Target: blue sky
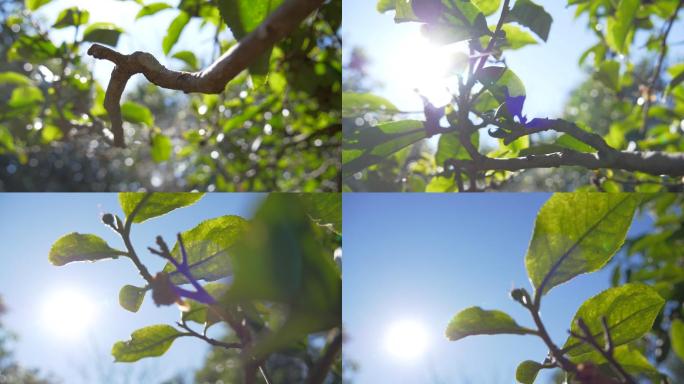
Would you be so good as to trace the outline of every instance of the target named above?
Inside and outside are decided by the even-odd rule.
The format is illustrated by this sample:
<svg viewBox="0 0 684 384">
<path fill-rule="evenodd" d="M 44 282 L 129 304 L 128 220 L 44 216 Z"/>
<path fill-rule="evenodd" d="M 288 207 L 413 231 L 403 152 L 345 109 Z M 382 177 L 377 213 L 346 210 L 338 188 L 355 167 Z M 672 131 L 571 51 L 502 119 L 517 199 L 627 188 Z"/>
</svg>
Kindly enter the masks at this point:
<svg viewBox="0 0 684 384">
<path fill-rule="evenodd" d="M 575 7 L 565 8 L 566 1 L 552 0 L 539 0 L 538 3 L 544 6 L 554 19 L 547 42 L 525 47 L 516 51 L 507 51 L 505 55 L 508 66 L 522 79 L 527 91 L 527 99 L 524 112 L 531 116 L 550 117 L 559 117 L 570 91 L 587 76 L 577 65 L 581 53 L 595 43 L 595 36 L 586 27 L 585 17 L 574 19 Z M 344 58 L 347 59 L 351 48 L 358 46 L 365 48 L 371 60 L 370 76 L 385 86 L 373 92 L 386 97 L 400 108 L 409 111 L 422 110 L 421 101 L 413 91 L 413 87 L 402 82 L 407 75 L 401 71 L 402 61 L 411 60 L 412 50 L 410 44 L 420 32 L 418 23 L 394 24 L 392 12 L 381 14 L 376 11 L 377 0 L 344 0 L 342 34 L 344 41 Z M 672 31 L 670 41 L 674 42 L 684 31 L 683 23 L 678 23 Z M 676 48 L 671 50 L 681 57 L 681 49 Z M 642 49 L 637 52 L 642 54 L 646 51 Z"/>
<path fill-rule="evenodd" d="M 162 323 L 173 324 L 178 318 L 178 310 L 174 307 L 156 307 L 148 296 L 138 314 L 128 312 L 118 305 L 118 291 L 125 284 L 141 284 L 142 280 L 131 263 L 125 259 L 87 263 L 70 264 L 62 267 L 53 267 L 46 258 L 53 242 L 63 235 L 74 231 L 97 234 L 114 247 L 122 247 L 121 242 L 113 231 L 100 224 L 100 214 L 108 212 L 122 215 L 116 194 L 32 194 L 28 193 L 12 194 L 0 194 L 0 242 L 3 246 L 0 258 L 0 292 L 10 310 L 4 321 L 6 327 L 19 334 L 20 338 L 16 345 L 16 357 L 24 364 L 53 372 L 70 384 L 101 382 L 99 372 L 122 379 L 132 367 L 135 372 L 151 374 L 155 383 L 181 371 L 199 367 L 208 349 L 202 341 L 180 338 L 162 358 L 146 359 L 132 365 L 113 363 L 110 354 L 111 345 L 116 341 L 128 339 L 131 332 L 143 326 Z M 234 214 L 249 218 L 264 195 L 258 194 L 225 194 L 216 193 L 207 195 L 195 205 L 174 211 L 164 216 L 133 226 L 132 238 L 138 252 L 153 273 L 163 268 L 163 260 L 146 252 L 146 247 L 155 244 L 155 237 L 160 234 L 171 243 L 177 232 L 190 229 L 204 220 L 226 214 Z M 95 324 L 84 331 L 82 337 L 67 340 L 49 331 L 43 324 L 45 303 L 50 294 L 65 289 L 77 290 L 95 304 Z M 115 384 L 122 382 L 114 379 L 108 383 Z M 85 370 L 89 374 L 86 379 L 81 372 Z M 222 331 L 217 328 L 214 335 L 220 335 Z"/>
<path fill-rule="evenodd" d="M 550 195 L 537 193 L 511 194 L 355 194 L 343 195 L 344 246 L 343 324 L 349 340 L 344 349 L 345 357 L 359 364 L 360 369 L 353 377 L 356 384 L 386 383 L 513 383 L 516 364 L 526 359 L 542 360 L 546 349 L 538 339 L 528 336 L 490 336 L 470 337 L 457 342 L 448 342 L 443 335 L 447 323 L 460 310 L 474 305 L 507 311 L 522 325 L 532 325 L 529 315 L 520 305 L 509 299 L 508 293 L 514 286 L 530 289 L 523 262 L 537 212 Z M 583 301 L 609 286 L 609 270 L 581 276 L 552 290 L 542 302 L 542 317 L 556 343 L 563 343 L 572 315 Z M 410 361 L 396 359 L 385 348 L 384 336 L 390 324 L 402 319 L 411 319 L 423 324 L 429 334 L 427 353 L 422 358 Z M 630 230 L 630 234 L 645 232 L 651 223 L 649 217 L 637 217 Z"/>
</svg>

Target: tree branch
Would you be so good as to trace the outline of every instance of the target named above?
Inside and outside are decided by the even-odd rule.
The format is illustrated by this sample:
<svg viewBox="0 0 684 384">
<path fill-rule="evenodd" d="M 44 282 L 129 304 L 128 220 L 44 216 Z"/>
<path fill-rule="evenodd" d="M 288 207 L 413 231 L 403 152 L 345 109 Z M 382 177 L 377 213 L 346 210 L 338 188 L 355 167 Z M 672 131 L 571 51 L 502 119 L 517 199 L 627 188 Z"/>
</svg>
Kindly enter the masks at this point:
<svg viewBox="0 0 684 384">
<path fill-rule="evenodd" d="M 187 72 L 171 70 L 165 67 L 151 54 L 144 52 L 136 52 L 126 55 L 104 46 L 94 43 L 88 50 L 88 55 L 113 62 L 115 66 L 105 96 L 104 106 L 110 116 L 114 138 L 114 146 L 125 147 L 120 106 L 120 101 L 127 82 L 135 74 L 142 73 L 149 81 L 163 88 L 178 90 L 188 93 L 194 92 L 210 94 L 221 93 L 228 82 L 234 78 L 277 42 L 295 30 L 308 15 L 323 4 L 324 0 L 285 0 L 281 6 L 276 10 L 255 30 L 246 36 L 236 45 L 204 70 L 197 72 Z"/>
<path fill-rule="evenodd" d="M 684 153 L 640 152 L 614 151 L 607 155 L 603 155 L 599 153 L 584 153 L 568 150 L 568 151 L 522 157 L 501 159 L 483 156 L 475 160 L 469 160 L 449 159 L 444 162 L 447 174 L 452 169 L 458 169 L 482 171 L 494 170 L 509 171 L 517 171 L 535 168 L 548 168 L 564 166 L 578 166 L 590 169 L 608 169 L 647 173 L 653 175 L 684 176 Z"/>
<path fill-rule="evenodd" d="M 307 384 L 322 384 L 324 381 L 332 365 L 340 352 L 342 347 L 343 337 L 342 331 L 338 329 L 332 341 L 328 345 L 323 355 L 313 368 L 307 380 Z"/>
</svg>

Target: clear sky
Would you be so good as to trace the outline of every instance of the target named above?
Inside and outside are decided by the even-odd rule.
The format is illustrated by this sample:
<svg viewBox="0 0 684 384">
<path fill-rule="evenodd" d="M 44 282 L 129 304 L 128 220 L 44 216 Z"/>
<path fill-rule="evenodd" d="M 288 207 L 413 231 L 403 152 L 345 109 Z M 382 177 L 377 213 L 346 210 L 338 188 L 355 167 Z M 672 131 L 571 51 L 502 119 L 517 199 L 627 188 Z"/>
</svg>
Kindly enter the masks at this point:
<svg viewBox="0 0 684 384">
<path fill-rule="evenodd" d="M 522 79 L 527 91 L 527 100 L 524 111 L 531 116 L 546 117 L 559 117 L 568 95 L 586 76 L 577 65 L 581 53 L 595 43 L 595 36 L 586 27 L 585 17 L 574 19 L 575 7 L 566 8 L 564 0 L 538 0 L 554 19 L 547 42 L 528 46 L 516 51 L 507 51 L 505 55 L 508 66 Z M 413 91 L 414 87 L 405 80 L 412 76 L 409 70 L 417 55 L 413 44 L 420 35 L 418 23 L 394 24 L 394 12 L 381 14 L 376 11 L 377 0 L 343 0 L 343 32 L 345 61 L 353 47 L 364 47 L 371 60 L 370 76 L 385 86 L 374 92 L 386 97 L 400 108 L 409 111 L 422 110 L 421 101 Z M 670 41 L 678 41 L 684 30 L 681 22 L 672 31 Z M 681 56 L 681 49 L 675 48 L 676 52 Z M 644 54 L 645 50 L 640 48 L 639 53 Z M 497 20 L 491 19 L 490 24 Z"/>
<path fill-rule="evenodd" d="M 504 384 L 513 383 L 516 365 L 525 359 L 542 360 L 546 351 L 540 340 L 530 336 L 487 336 L 469 337 L 458 342 L 448 342 L 443 335 L 449 320 L 460 310 L 473 305 L 506 311 L 522 325 L 532 326 L 529 313 L 507 296 L 513 287 L 530 288 L 523 262 L 537 212 L 550 195 L 534 193 L 514 194 L 355 194 L 343 195 L 344 246 L 343 324 L 349 339 L 344 348 L 345 358 L 358 363 L 360 370 L 352 376 L 354 384 L 389 383 L 453 383 Z M 581 276 L 552 290 L 542 302 L 542 317 L 556 343 L 564 342 L 572 316 L 583 301 L 609 286 L 610 270 Z M 391 325 L 407 319 L 424 326 L 428 341 L 425 355 L 415 359 L 397 359 L 387 347 L 385 337 Z M 642 233 L 651 226 L 649 217 L 638 217 L 633 223 L 629 234 Z"/>
<path fill-rule="evenodd" d="M 131 332 L 141 327 L 154 324 L 173 324 L 178 318 L 178 309 L 174 307 L 156 307 L 149 296 L 138 313 L 131 313 L 118 306 L 118 291 L 125 284 L 142 285 L 142 281 L 133 265 L 127 259 L 71 264 L 60 267 L 51 266 L 47 258 L 52 243 L 61 236 L 74 231 L 97 234 L 113 246 L 121 249 L 122 245 L 116 234 L 101 223 L 100 214 L 108 212 L 122 215 L 116 194 L 28 194 L 0 194 L 0 242 L 2 249 L 0 256 L 0 292 L 10 310 L 4 321 L 6 327 L 19 334 L 20 339 L 16 344 L 16 356 L 21 363 L 53 372 L 70 384 L 101 382 L 109 384 L 121 384 L 127 371 L 150 374 L 153 380 L 144 382 L 158 382 L 179 372 L 199 367 L 208 349 L 202 341 L 180 338 L 163 357 L 143 360 L 134 364 L 114 364 L 109 350 L 115 341 L 128 339 Z M 132 232 L 132 238 L 138 252 L 153 273 L 163 268 L 163 260 L 146 252 L 146 246 L 154 246 L 156 235 L 161 235 L 171 243 L 177 232 L 190 229 L 204 220 L 227 214 L 234 214 L 249 218 L 264 195 L 231 193 L 227 194 L 214 193 L 207 195 L 196 204 L 134 226 Z M 64 289 L 78 292 L 93 304 L 94 321 L 75 337 L 64 337 L 45 326 L 46 317 L 60 314 L 45 314 L 48 299 Z M 220 337 L 221 331 L 218 326 L 214 334 Z M 110 377 L 108 381 L 102 381 L 104 377 Z"/>
</svg>

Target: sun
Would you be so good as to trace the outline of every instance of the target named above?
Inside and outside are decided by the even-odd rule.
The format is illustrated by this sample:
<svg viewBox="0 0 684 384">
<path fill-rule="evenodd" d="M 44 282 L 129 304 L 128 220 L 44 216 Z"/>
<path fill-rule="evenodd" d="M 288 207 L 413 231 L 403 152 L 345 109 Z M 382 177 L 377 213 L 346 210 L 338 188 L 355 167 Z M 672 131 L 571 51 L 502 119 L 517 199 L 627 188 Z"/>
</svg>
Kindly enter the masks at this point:
<svg viewBox="0 0 684 384">
<path fill-rule="evenodd" d="M 452 96 L 452 89 L 456 84 L 456 75 L 464 70 L 468 60 L 466 44 L 461 42 L 447 45 L 438 45 L 431 42 L 420 33 L 415 33 L 401 42 L 403 49 L 398 50 L 396 54 L 393 80 L 401 83 L 402 88 L 415 89 L 422 95 L 426 96 L 430 102 L 436 105 L 444 105 L 450 101 Z"/>
<path fill-rule="evenodd" d="M 92 300 L 85 295 L 73 289 L 64 289 L 51 293 L 45 300 L 42 309 L 42 316 L 41 320 L 47 331 L 58 338 L 67 339 L 75 339 L 85 334 L 94 321 L 96 313 L 96 307 Z"/>
<path fill-rule="evenodd" d="M 428 344 L 429 337 L 427 331 L 420 322 L 409 319 L 403 319 L 392 323 L 388 328 L 385 337 L 385 349 L 393 356 L 402 360 L 414 360 L 422 356 L 426 351 Z"/>
</svg>

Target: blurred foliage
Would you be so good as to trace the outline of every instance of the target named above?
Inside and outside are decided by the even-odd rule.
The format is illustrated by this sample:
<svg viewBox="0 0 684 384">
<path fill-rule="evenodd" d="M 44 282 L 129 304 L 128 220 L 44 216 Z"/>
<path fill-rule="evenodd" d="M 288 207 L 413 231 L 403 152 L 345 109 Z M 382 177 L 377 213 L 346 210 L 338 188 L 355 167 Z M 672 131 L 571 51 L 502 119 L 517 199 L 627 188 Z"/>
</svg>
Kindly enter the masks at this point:
<svg viewBox="0 0 684 384">
<path fill-rule="evenodd" d="M 88 6 L 67 8 L 58 13 L 53 21 L 34 13 L 50 1 L 7 0 L 0 4 L 0 166 L 0 190 L 25 191 L 201 190 L 206 191 L 339 191 L 340 147 L 341 40 L 338 34 L 341 21 L 341 0 L 329 0 L 292 34 L 275 46 L 258 69 L 254 66 L 229 83 L 220 95 L 182 94 L 161 89 L 144 81 L 130 86 L 122 106 L 127 149 L 111 148 L 108 116 L 103 106 L 105 84 L 98 84 L 91 71 L 92 60 L 84 54 L 92 41 L 116 46 L 123 31 L 114 24 L 90 22 Z M 193 71 L 203 68 L 236 43 L 219 10 L 219 1 L 181 1 L 177 7 L 161 2 L 146 5 L 136 0 L 141 8 L 135 19 L 154 16 L 160 11 L 177 13 L 160 45 L 169 58 L 171 67 Z M 199 57 L 193 51 L 173 49 L 182 34 L 197 33 L 187 25 L 198 20 L 201 31 L 214 36 L 213 57 Z M 55 29 L 73 30 L 73 39 L 60 43 L 52 36 Z M 253 14 L 254 20 L 261 20 L 266 14 Z"/>
<path fill-rule="evenodd" d="M 613 263 L 612 285 L 616 286 L 628 283 L 639 282 L 653 286 L 666 301 L 664 309 L 657 318 L 649 335 L 640 346 L 646 354 L 658 367 L 671 373 L 673 383 L 684 382 L 684 354 L 678 356 L 673 348 L 672 327 L 673 322 L 684 320 L 684 258 L 681 253 L 684 248 L 684 196 L 680 194 L 666 193 L 651 196 L 643 202 L 640 209 L 642 214 L 648 215 L 653 222 L 653 230 L 629 237 L 625 244 L 625 251 L 618 256 Z"/>
<path fill-rule="evenodd" d="M 598 172 L 579 167 L 532 169 L 513 172 L 492 170 L 474 174 L 455 171 L 446 162 L 452 159 L 475 162 L 457 132 L 466 130 L 475 147 L 482 155 L 500 159 L 531 156 L 564 151 L 592 152 L 596 150 L 561 133 L 524 134 L 525 123 L 508 111 L 510 99 L 502 95 L 505 87 L 513 97 L 526 96 L 525 86 L 505 61 L 505 53 L 532 44 L 540 44 L 554 34 L 552 17 L 539 5 L 532 1 L 511 1 L 499 35 L 492 36 L 504 2 L 500 0 L 463 2 L 443 0 L 378 0 L 378 12 L 394 12 L 394 21 L 420 23 L 424 36 L 439 45 L 467 41 L 472 58 L 467 65 L 455 61 L 449 74 L 458 79 L 458 84 L 453 84 L 454 98 L 444 107 L 425 104 L 422 136 L 414 132 L 399 135 L 397 121 L 416 118 L 413 111 L 397 111 L 390 101 L 381 104 L 368 102 L 372 88 L 365 65 L 372 59 L 356 48 L 345 65 L 343 104 L 343 189 L 347 191 L 380 191 L 453 192 L 459 190 L 458 172 L 466 185 L 472 176 L 480 189 L 516 191 L 537 190 L 561 191 L 565 190 L 636 191 L 680 191 L 684 188 L 681 177 L 657 176 L 634 172 L 603 170 Z M 577 65 L 587 71 L 588 79 L 572 91 L 562 119 L 576 124 L 579 128 L 600 135 L 615 150 L 684 153 L 684 65 L 673 52 L 677 40 L 672 25 L 681 21 L 681 2 L 674 0 L 639 1 L 570 0 L 566 3 L 574 9 L 577 17 L 587 21 L 586 29 L 594 32 L 597 41 L 578 58 Z M 487 64 L 479 71 L 476 66 L 481 55 L 487 55 Z M 442 121 L 434 120 L 435 112 L 444 113 Z M 480 140 L 486 133 L 495 140 Z"/>
<path fill-rule="evenodd" d="M 12 342 L 16 340 L 17 336 L 10 331 L 6 330 L 2 322 L 2 316 L 6 314 L 7 308 L 3 301 L 2 296 L 0 296 L 0 383 L 7 384 L 49 384 L 59 382 L 54 377 L 47 376 L 36 369 L 28 368 L 22 366 L 14 359 L 11 347 Z"/>
</svg>

